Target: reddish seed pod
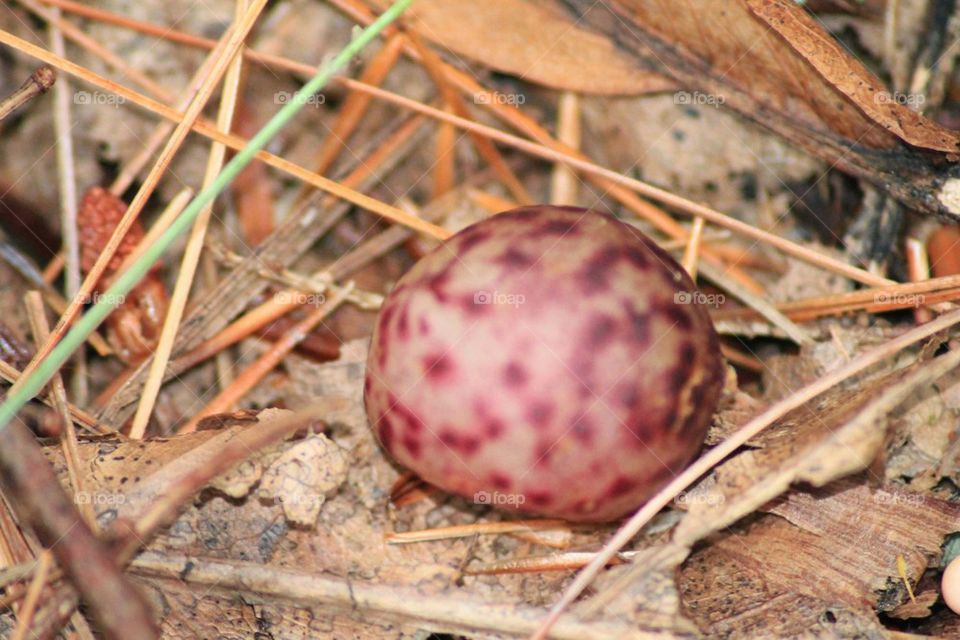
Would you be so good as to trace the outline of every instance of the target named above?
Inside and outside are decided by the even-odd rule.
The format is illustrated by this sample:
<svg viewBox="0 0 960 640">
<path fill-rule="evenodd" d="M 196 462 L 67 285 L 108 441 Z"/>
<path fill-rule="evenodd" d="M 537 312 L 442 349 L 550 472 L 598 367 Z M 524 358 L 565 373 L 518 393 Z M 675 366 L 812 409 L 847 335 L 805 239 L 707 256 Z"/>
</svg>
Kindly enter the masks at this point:
<svg viewBox="0 0 960 640">
<path fill-rule="evenodd" d="M 678 263 L 639 231 L 606 214 L 572 207 L 534 206 L 504 212 L 462 230 L 415 264 L 400 280 L 383 304 L 371 342 L 364 393 L 367 415 L 382 445 L 398 462 L 440 488 L 492 506 L 578 521 L 608 522 L 632 511 L 684 469 L 701 447 L 721 394 L 724 371 L 718 338 L 693 282 Z"/>
</svg>

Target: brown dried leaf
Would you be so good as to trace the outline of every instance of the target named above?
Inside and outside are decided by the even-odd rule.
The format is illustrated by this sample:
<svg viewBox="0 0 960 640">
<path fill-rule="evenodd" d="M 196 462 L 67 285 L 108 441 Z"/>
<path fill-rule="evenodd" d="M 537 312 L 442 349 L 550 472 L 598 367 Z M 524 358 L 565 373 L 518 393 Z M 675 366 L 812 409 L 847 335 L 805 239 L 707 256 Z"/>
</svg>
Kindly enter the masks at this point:
<svg viewBox="0 0 960 640">
<path fill-rule="evenodd" d="M 598 94 L 637 94 L 672 89 L 676 83 L 659 75 L 638 68 L 607 39 L 580 28 L 554 6 L 551 0 L 461 0 L 455 3 L 444 0 L 418 0 L 407 12 L 407 22 L 423 36 L 458 54 L 480 62 L 494 69 L 555 88 Z M 391 4 L 391 0 L 369 0 L 376 9 L 383 10 Z"/>
</svg>

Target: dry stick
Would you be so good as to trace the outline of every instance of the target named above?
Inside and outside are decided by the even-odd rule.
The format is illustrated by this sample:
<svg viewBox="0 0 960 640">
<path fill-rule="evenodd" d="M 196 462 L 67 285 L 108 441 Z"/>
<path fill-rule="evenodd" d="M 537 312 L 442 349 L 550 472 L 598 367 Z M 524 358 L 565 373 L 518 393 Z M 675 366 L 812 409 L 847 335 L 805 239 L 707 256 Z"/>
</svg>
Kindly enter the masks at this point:
<svg viewBox="0 0 960 640">
<path fill-rule="evenodd" d="M 560 93 L 557 111 L 557 140 L 573 149 L 579 149 L 581 142 L 581 113 L 579 96 L 576 92 L 565 90 Z M 578 177 L 565 164 L 559 163 L 554 165 L 551 177 L 550 196 L 550 203 L 556 205 L 576 205 L 578 193 Z"/>
<path fill-rule="evenodd" d="M 57 373 L 52 377 L 49 385 L 50 393 L 56 412 L 61 419 L 60 441 L 75 502 L 80 505 L 79 510 L 90 527 L 96 529 L 96 515 L 90 501 L 78 499 L 86 493 L 80 472 L 81 464 L 77 443 L 77 439 L 61 375 Z M 25 305 L 35 344 L 41 344 L 49 337 L 49 326 L 44 310 L 42 299 L 38 291 L 30 291 L 25 296 Z"/>
<path fill-rule="evenodd" d="M 71 86 L 68 78 L 64 78 L 54 86 L 54 122 L 58 176 L 62 245 L 61 252 L 65 254 L 66 274 L 64 281 L 64 294 L 71 299 L 79 290 L 82 277 L 80 269 L 80 252 L 77 223 L 77 204 L 79 200 L 75 167 L 71 117 Z M 87 373 L 87 363 L 84 349 L 78 349 L 73 358 L 74 369 L 71 375 L 72 395 L 79 404 L 86 405 L 89 394 L 89 383 Z M 58 55 L 65 56 L 65 44 L 62 29 L 55 24 L 48 24 L 51 50 Z M 49 12 L 54 19 L 61 19 L 61 9 L 52 7 Z"/>
<path fill-rule="evenodd" d="M 373 98 L 361 92 L 352 91 L 342 105 L 320 148 L 315 161 L 315 173 L 326 174 L 331 168 L 345 146 L 346 142 L 353 133 L 367 111 Z M 394 67 L 399 57 L 403 43 L 399 35 L 394 35 L 388 39 L 384 45 L 364 68 L 360 76 L 361 81 L 373 86 L 379 86 Z M 297 200 L 301 200 L 307 195 L 303 192 Z"/>
<path fill-rule="evenodd" d="M 53 68 L 45 65 L 38 68 L 31 75 L 15 92 L 0 102 L 0 122 L 11 113 L 31 100 L 49 90 L 56 80 L 56 73 Z"/>
<path fill-rule="evenodd" d="M 254 157 L 310 185 L 379 215 L 386 219 L 406 226 L 437 239 L 445 239 L 451 235 L 447 230 L 425 222 L 401 210 L 342 186 L 334 181 L 318 175 L 294 163 L 267 152 L 261 150 Z M 185 115 L 165 105 L 115 83 L 84 68 L 6 32 L 0 30 L 0 42 L 46 62 L 85 81 L 122 96 L 130 102 L 171 121 L 184 122 Z M 193 131 L 210 139 L 224 144 L 234 150 L 240 150 L 248 143 L 245 138 L 221 131 L 205 120 L 198 118 L 192 127 Z"/>
<path fill-rule="evenodd" d="M 195 431 L 201 419 L 210 415 L 225 411 L 248 392 L 306 337 L 312 330 L 344 301 L 348 292 L 354 287 L 349 283 L 342 291 L 337 293 L 291 328 L 282 339 L 277 341 L 269 348 L 251 365 L 235 378 L 232 384 L 223 390 L 178 431 L 178 433 L 189 433 Z"/>
<path fill-rule="evenodd" d="M 929 279 L 930 273 L 929 260 L 924 243 L 914 238 L 907 237 L 906 240 L 906 258 L 908 274 L 908 278 L 910 282 L 916 282 Z M 919 324 L 929 321 L 932 317 L 932 310 L 925 307 L 917 307 L 914 311 L 914 320 Z"/>
<path fill-rule="evenodd" d="M 690 235 L 682 257 L 682 265 L 695 283 L 696 283 L 698 259 L 704 225 L 704 220 L 700 217 L 695 217 L 693 223 Z"/>
<path fill-rule="evenodd" d="M 912 344 L 950 327 L 960 322 L 960 309 L 940 316 L 927 324 L 916 327 L 878 347 L 864 353 L 838 369 L 813 382 L 773 405 L 697 460 L 654 496 L 625 523 L 583 571 L 575 579 L 552 609 L 543 624 L 531 638 L 543 640 L 559 616 L 589 585 L 611 558 L 625 545 L 664 507 L 682 491 L 775 421 L 826 391 Z"/>
<path fill-rule="evenodd" d="M 469 537 L 477 535 L 495 535 L 533 531 L 556 530 L 567 531 L 570 527 L 569 523 L 563 520 L 551 519 L 532 519 L 519 521 L 488 522 L 449 526 L 417 531 L 385 533 L 385 541 L 389 544 L 408 544 L 412 543 Z"/>
<path fill-rule="evenodd" d="M 184 311 L 193 282 L 213 208 L 213 201 L 198 214 L 185 247 L 177 279 L 144 387 L 140 402 L 135 413 L 130 432 L 131 439 L 139 439 L 143 437 L 163 381 L 163 376 L 171 354 L 178 327 L 183 317 Z M 243 61 L 242 55 L 234 55 L 224 80 L 217 122 L 218 129 L 231 131 L 236 106 Z M 201 188 L 207 188 L 216 178 L 220 172 L 225 158 L 226 149 L 222 144 L 212 143 Z M 235 21 L 241 21 L 247 4 L 246 0 L 237 0 Z"/>
<path fill-rule="evenodd" d="M 468 119 L 469 111 L 462 97 L 449 83 L 443 71 L 444 63 L 432 48 L 424 45 L 415 32 L 407 31 L 401 42 L 419 53 L 420 61 L 440 92 L 445 104 L 458 116 Z M 493 144 L 485 136 L 472 132 L 468 132 L 477 152 L 488 164 L 517 201 L 525 205 L 534 203 L 533 198 Z"/>
<path fill-rule="evenodd" d="M 41 543 L 51 549 L 58 562 L 89 606 L 91 612 L 108 639 L 152 639 L 156 637 L 151 608 L 138 590 L 116 567 L 113 551 L 108 549 L 97 539 L 64 491 L 33 435 L 20 420 L 13 420 L 6 427 L 4 445 L 0 449 L 0 476 L 13 504 L 23 520 L 33 529 Z"/>
<path fill-rule="evenodd" d="M 233 25 L 210 55 L 217 60 L 203 86 L 194 99 L 135 196 L 85 280 L 79 291 L 59 320 L 50 338 L 37 353 L 24 372 L 29 373 L 46 357 L 63 336 L 100 279 L 121 242 L 143 208 L 176 152 L 179 148 L 220 78 L 229 60 L 239 47 L 265 4 L 267 0 L 254 0 L 253 6 L 246 14 L 244 20 Z M 9 34 L 0 33 L 0 39 L 13 38 Z M 43 52 L 45 56 L 53 56 L 47 52 Z M 33 50 L 40 49 L 30 45 Z M 21 44 L 30 44 L 20 40 Z M 62 63 L 62 58 L 55 56 Z"/>
<path fill-rule="evenodd" d="M 436 198 L 454 189 L 456 185 L 456 145 L 458 138 L 457 130 L 451 124 L 442 122 L 437 124 L 432 173 L 432 197 Z M 444 110 L 450 111 L 449 105 Z"/>
<path fill-rule="evenodd" d="M 28 636 L 34 617 L 39 599 L 52 567 L 53 556 L 49 550 L 44 550 L 39 557 L 37 568 L 31 581 L 18 616 L 17 626 L 9 640 L 25 640 Z"/>
<path fill-rule="evenodd" d="M 441 633 L 451 632 L 468 637 L 512 637 L 530 632 L 534 628 L 537 609 L 528 605 L 509 602 L 494 604 L 456 592 L 448 592 L 427 597 L 415 586 L 372 583 L 241 561 L 227 561 L 205 557 L 188 557 L 145 551 L 133 562 L 131 569 L 141 575 L 185 582 L 232 597 L 245 597 L 257 601 L 278 602 L 298 602 L 312 609 L 321 608 L 351 614 L 370 615 Z M 584 621 L 570 615 L 558 624 L 553 637 L 557 640 L 619 640 L 641 636 L 634 625 L 615 619 Z"/>
<path fill-rule="evenodd" d="M 772 306 L 787 317 L 795 321 L 802 321 L 859 310 L 878 311 L 887 311 L 915 307 L 919 304 L 926 304 L 957 299 L 960 294 L 960 275 L 953 275 L 884 287 L 868 288 L 847 293 L 816 297 L 777 304 Z M 717 320 L 752 319 L 758 314 L 752 309 L 737 309 L 735 310 L 719 310 L 711 315 Z"/>
</svg>

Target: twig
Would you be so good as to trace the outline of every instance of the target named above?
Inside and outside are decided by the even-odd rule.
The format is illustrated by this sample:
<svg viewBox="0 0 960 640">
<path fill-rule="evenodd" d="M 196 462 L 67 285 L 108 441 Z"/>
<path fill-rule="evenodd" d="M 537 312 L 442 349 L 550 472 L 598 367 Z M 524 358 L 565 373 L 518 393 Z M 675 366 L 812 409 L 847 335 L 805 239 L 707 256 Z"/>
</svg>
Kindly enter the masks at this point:
<svg viewBox="0 0 960 640">
<path fill-rule="evenodd" d="M 385 539 L 388 544 L 406 544 L 449 539 L 454 539 L 479 535 L 497 535 L 522 532 L 552 530 L 569 530 L 569 525 L 566 521 L 560 520 L 541 519 L 543 520 L 532 520 L 488 522 L 434 528 L 420 531 L 400 532 L 392 532 L 385 534 Z"/>
<path fill-rule="evenodd" d="M 77 215 L 78 192 L 71 121 L 71 84 L 67 77 L 54 85 L 54 126 L 56 137 L 56 150 L 58 173 L 62 246 L 61 252 L 65 255 L 66 274 L 64 280 L 64 294 L 70 299 L 78 293 L 81 282 L 80 249 L 78 236 Z M 79 404 L 85 405 L 89 394 L 86 354 L 84 350 L 79 350 L 73 359 L 74 369 L 71 376 L 72 395 Z M 48 27 L 51 49 L 56 55 L 66 56 L 65 45 L 62 29 L 52 22 Z M 51 8 L 49 14 L 57 20 L 61 20 L 61 9 Z"/>
<path fill-rule="evenodd" d="M 33 530 L 42 544 L 50 549 L 85 601 L 106 637 L 113 639 L 151 639 L 156 637 L 151 609 L 139 591 L 116 567 L 113 551 L 108 549 L 96 538 L 61 487 L 57 478 L 33 436 L 22 422 L 13 419 L 6 427 L 0 452 L 0 480 L 20 516 Z"/>
<path fill-rule="evenodd" d="M 96 528 L 96 515 L 90 501 L 77 499 L 85 494 L 85 489 L 80 471 L 81 466 L 76 435 L 61 375 L 57 373 L 53 377 L 49 386 L 54 407 L 61 421 L 60 440 L 75 503 L 79 505 L 79 510 L 91 528 Z M 39 293 L 31 290 L 25 297 L 25 305 L 35 344 L 42 344 L 49 335 L 49 326 L 44 311 L 43 303 Z"/>
<path fill-rule="evenodd" d="M 69 407 L 69 411 L 72 418 L 77 424 L 95 433 L 102 434 L 112 434 L 116 432 L 104 426 L 92 415 L 86 411 L 71 404 Z M 13 384 L 21 377 L 22 373 L 11 365 L 3 361 L 0 361 L 0 377 Z M 53 401 L 47 393 L 39 398 L 44 404 L 53 407 Z"/>
<path fill-rule="evenodd" d="M 715 447 L 704 454 L 654 496 L 629 519 L 608 542 L 594 560 L 579 574 L 550 611 L 547 618 L 531 638 L 543 640 L 561 614 L 589 585 L 610 559 L 640 531 L 655 515 L 681 492 L 757 434 L 790 411 L 799 407 L 826 391 L 912 344 L 951 327 L 960 321 L 960 309 L 941 316 L 924 325 L 919 326 L 862 355 L 774 404 Z"/>
<path fill-rule="evenodd" d="M 45 550 L 40 554 L 35 573 L 25 596 L 24 601 L 18 613 L 17 627 L 11 636 L 11 640 L 25 640 L 32 624 L 42 590 L 46 583 L 52 564 L 53 556 L 49 550 Z"/>
<path fill-rule="evenodd" d="M 0 122 L 11 113 L 31 100 L 49 90 L 56 80 L 56 73 L 52 67 L 45 65 L 35 70 L 28 79 L 12 94 L 0 102 Z"/>
<path fill-rule="evenodd" d="M 692 226 L 688 242 L 685 248 L 681 263 L 694 282 L 696 282 L 698 261 L 704 225 L 704 220 L 700 217 L 695 217 Z"/>
<path fill-rule="evenodd" d="M 581 112 L 579 95 L 572 91 L 564 91 L 560 93 L 557 111 L 557 140 L 573 149 L 579 149 L 581 136 Z M 550 203 L 557 205 L 576 205 L 577 201 L 579 177 L 562 162 L 554 165 L 551 177 L 550 196 Z"/>
</svg>

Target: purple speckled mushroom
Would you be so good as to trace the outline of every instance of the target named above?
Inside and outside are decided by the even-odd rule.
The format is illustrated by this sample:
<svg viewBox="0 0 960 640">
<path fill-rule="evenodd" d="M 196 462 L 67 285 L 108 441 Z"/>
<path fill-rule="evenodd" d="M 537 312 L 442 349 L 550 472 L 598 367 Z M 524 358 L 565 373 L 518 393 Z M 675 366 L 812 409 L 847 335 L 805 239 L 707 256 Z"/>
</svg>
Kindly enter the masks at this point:
<svg viewBox="0 0 960 640">
<path fill-rule="evenodd" d="M 382 445 L 398 462 L 440 488 L 493 506 L 579 521 L 610 521 L 631 512 L 684 468 L 701 447 L 721 393 L 724 370 L 717 335 L 688 275 L 673 259 L 639 231 L 606 214 L 572 207 L 534 206 L 504 212 L 462 230 L 414 265 L 385 300 L 372 338 L 364 394 L 367 415 Z"/>
</svg>

